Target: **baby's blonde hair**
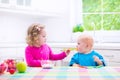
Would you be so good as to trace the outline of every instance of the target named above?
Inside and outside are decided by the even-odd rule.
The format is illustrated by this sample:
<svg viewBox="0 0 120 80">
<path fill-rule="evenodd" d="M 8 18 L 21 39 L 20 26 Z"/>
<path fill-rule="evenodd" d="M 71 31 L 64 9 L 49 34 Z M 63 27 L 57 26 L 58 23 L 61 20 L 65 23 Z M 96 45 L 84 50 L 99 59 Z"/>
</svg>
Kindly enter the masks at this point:
<svg viewBox="0 0 120 80">
<path fill-rule="evenodd" d="M 94 42 L 93 37 L 87 34 L 81 34 L 78 38 L 78 40 L 80 40 L 87 44 L 89 49 L 91 50 L 93 47 Z"/>
<path fill-rule="evenodd" d="M 41 24 L 35 23 L 31 25 L 29 26 L 31 27 L 29 27 L 27 32 L 26 43 L 31 46 L 33 46 L 36 41 L 36 39 L 37 41 L 41 32 L 44 28 L 45 26 Z"/>
</svg>

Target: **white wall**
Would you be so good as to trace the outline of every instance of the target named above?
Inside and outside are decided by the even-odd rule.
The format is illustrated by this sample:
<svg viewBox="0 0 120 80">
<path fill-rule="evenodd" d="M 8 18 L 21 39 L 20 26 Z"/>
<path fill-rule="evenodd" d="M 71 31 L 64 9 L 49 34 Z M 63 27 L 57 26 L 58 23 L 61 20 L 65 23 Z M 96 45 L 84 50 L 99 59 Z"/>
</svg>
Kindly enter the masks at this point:
<svg viewBox="0 0 120 80">
<path fill-rule="evenodd" d="M 37 0 L 40 1 L 39 3 L 34 3 L 33 1 L 32 8 L 36 9 L 35 10 L 35 11 L 41 13 L 41 12 L 48 13 L 52 14 L 53 12 L 53 16 L 54 16 L 54 13 L 58 15 L 60 16 L 58 16 L 52 17 L 48 17 L 43 14 L 43 16 L 41 15 L 42 16 L 34 15 L 35 16 L 31 15 L 18 13 L 5 12 L 0 11 L 0 34 L 1 32 L 0 37 L 0 43 L 25 43 L 26 32 L 29 25 L 35 22 L 41 23 L 46 25 L 46 29 L 48 34 L 48 42 L 70 42 L 71 36 L 71 31 L 69 19 L 69 3 L 68 1 L 70 0 L 53 0 L 51 1 L 47 0 L 47 3 L 46 0 L 41 3 L 41 0 Z M 32 12 L 33 11 L 29 12 L 32 13 Z M 36 0 L 32 0 L 35 1 L 36 1 Z M 39 8 L 39 12 L 38 10 Z"/>
<path fill-rule="evenodd" d="M 48 29 L 46 26 L 47 30 L 48 38 L 48 42 L 70 42 L 71 40 L 71 28 L 70 27 L 68 18 L 66 17 L 67 18 L 62 18 L 52 19 L 48 19 L 46 23 L 48 27 Z"/>
<path fill-rule="evenodd" d="M 42 0 L 44 4 L 45 3 L 47 3 L 43 5 L 37 4 L 38 5 L 32 4 L 32 9 L 34 6 L 34 10 L 31 11 L 27 10 L 30 12 L 18 10 L 15 8 L 12 7 L 12 8 L 6 10 L 6 8 L 2 8 L 0 5 L 0 59 L 3 58 L 13 58 L 24 57 L 24 50 L 26 45 L 25 40 L 27 30 L 29 26 L 30 25 L 35 22 L 35 23 L 39 23 L 44 24 L 46 25 L 47 37 L 48 35 L 47 41 L 50 42 L 60 42 L 58 43 L 66 42 L 70 42 L 71 40 L 71 35 L 70 18 L 69 9 L 70 7 L 69 0 L 54 0 L 46 2 Z M 15 11 L 13 10 L 15 9 Z M 55 2 L 52 2 L 53 1 Z M 38 9 L 39 8 L 41 9 Z M 20 11 L 20 14 L 19 12 Z"/>
<path fill-rule="evenodd" d="M 4 13 L 0 13 L 0 25 L 1 23 L 0 28 L 0 42 L 3 43 L 3 42 L 6 43 L 21 43 L 25 42 L 25 37 L 28 26 L 34 22 L 44 23 L 45 22 L 43 18 L 42 20 L 37 18 L 25 16 L 16 14 Z"/>
</svg>

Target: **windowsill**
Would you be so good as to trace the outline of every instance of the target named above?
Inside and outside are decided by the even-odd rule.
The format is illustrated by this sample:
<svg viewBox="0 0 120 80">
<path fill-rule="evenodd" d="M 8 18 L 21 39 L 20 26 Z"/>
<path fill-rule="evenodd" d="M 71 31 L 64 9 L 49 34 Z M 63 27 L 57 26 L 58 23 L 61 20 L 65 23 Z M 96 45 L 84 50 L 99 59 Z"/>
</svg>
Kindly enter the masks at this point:
<svg viewBox="0 0 120 80">
<path fill-rule="evenodd" d="M 93 37 L 95 41 L 95 42 L 102 43 L 111 43 L 109 44 L 114 43 L 120 43 L 120 37 L 119 33 L 120 35 L 120 30 L 116 31 L 104 31 L 100 30 L 102 31 L 85 31 L 81 33 L 82 32 L 77 32 L 72 34 L 72 42 L 76 42 L 76 38 L 77 39 L 79 35 L 83 33 L 88 34 L 92 36 L 93 36 Z"/>
<path fill-rule="evenodd" d="M 120 43 L 95 43 L 94 45 L 94 49 L 112 49 L 110 50 L 115 49 L 116 50 L 120 50 Z M 75 48 L 77 44 L 75 43 L 50 43 L 48 44 L 52 47 L 64 48 L 62 47 L 70 48 L 71 47 Z"/>
<path fill-rule="evenodd" d="M 95 43 L 94 45 L 94 49 L 109 49 L 114 50 L 112 49 L 116 50 L 120 50 L 120 43 Z M 67 48 L 72 48 L 70 47 L 75 48 L 77 44 L 75 43 L 48 43 L 49 46 L 53 48 L 64 48 L 62 47 Z M 8 44 L 4 43 L 0 43 L 0 48 L 22 48 L 26 47 L 27 44 L 23 43 L 20 44 L 20 43 L 15 44 L 11 43 L 6 43 Z"/>
</svg>

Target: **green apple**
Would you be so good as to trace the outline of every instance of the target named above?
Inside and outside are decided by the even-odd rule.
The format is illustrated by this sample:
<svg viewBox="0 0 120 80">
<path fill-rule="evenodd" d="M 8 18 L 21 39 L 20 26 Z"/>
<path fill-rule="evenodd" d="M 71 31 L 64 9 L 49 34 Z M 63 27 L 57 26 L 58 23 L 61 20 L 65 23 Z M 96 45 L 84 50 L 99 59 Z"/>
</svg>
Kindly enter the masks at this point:
<svg viewBox="0 0 120 80">
<path fill-rule="evenodd" d="M 26 63 L 24 62 L 17 62 L 16 67 L 19 73 L 24 73 L 26 71 L 27 67 Z"/>
</svg>

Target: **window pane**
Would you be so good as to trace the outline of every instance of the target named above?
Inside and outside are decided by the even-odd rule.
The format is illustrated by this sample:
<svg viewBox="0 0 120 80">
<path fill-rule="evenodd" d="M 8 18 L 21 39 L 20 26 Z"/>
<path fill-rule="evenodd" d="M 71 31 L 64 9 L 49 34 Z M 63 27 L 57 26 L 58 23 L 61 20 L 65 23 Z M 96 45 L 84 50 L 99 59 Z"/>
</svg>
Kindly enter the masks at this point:
<svg viewBox="0 0 120 80">
<path fill-rule="evenodd" d="M 1 0 L 1 3 L 9 3 L 9 0 Z"/>
<path fill-rule="evenodd" d="M 100 12 L 101 10 L 101 0 L 83 0 L 83 12 Z"/>
<path fill-rule="evenodd" d="M 23 0 L 17 0 L 17 5 L 22 5 L 23 7 L 24 3 L 23 5 Z"/>
<path fill-rule="evenodd" d="M 105 14 L 103 17 L 104 21 L 103 22 L 103 26 L 104 30 L 120 30 L 120 14 Z"/>
<path fill-rule="evenodd" d="M 101 28 L 101 15 L 99 14 L 84 14 L 83 17 L 83 25 L 85 29 L 86 30 L 90 30 L 88 31 L 93 30 L 95 29 L 96 30 L 100 30 Z"/>
<path fill-rule="evenodd" d="M 26 6 L 30 6 L 31 4 L 31 0 L 25 0 L 25 4 Z"/>
<path fill-rule="evenodd" d="M 103 0 L 103 11 L 108 12 L 120 12 L 120 0 Z"/>
</svg>

